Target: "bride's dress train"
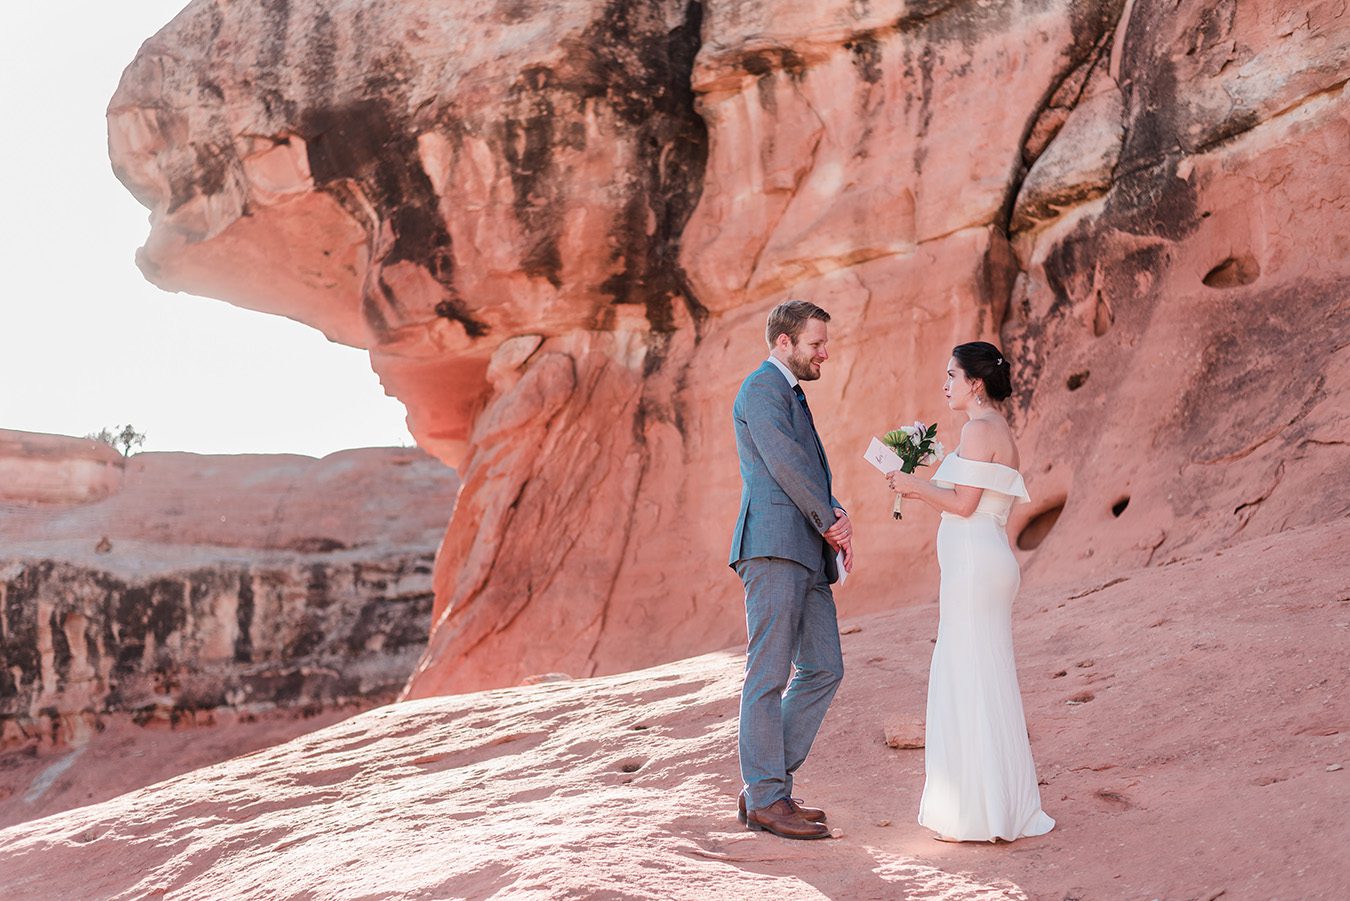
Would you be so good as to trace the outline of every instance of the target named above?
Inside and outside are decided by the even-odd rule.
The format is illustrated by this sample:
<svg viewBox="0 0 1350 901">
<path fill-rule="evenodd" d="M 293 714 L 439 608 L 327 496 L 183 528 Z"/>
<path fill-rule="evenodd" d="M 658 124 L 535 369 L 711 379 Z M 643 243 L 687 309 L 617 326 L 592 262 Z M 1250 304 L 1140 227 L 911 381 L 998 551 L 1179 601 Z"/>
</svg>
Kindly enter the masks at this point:
<svg viewBox="0 0 1350 901">
<path fill-rule="evenodd" d="M 1047 833 L 1056 823 L 1043 812 L 1014 663 L 1011 622 L 1012 603 L 1020 585 L 1020 570 L 1007 541 L 1006 524 L 1009 510 L 1018 499 L 1028 500 L 1021 474 L 1005 465 L 963 459 L 954 453 L 947 456 L 933 476 L 933 483 L 947 489 L 959 484 L 985 489 L 976 511 L 969 518 L 943 512 L 936 542 L 941 572 L 939 629 L 930 671 L 926 721 L 925 784 L 917 821 L 942 835 L 960 840 L 1010 840 Z"/>
</svg>

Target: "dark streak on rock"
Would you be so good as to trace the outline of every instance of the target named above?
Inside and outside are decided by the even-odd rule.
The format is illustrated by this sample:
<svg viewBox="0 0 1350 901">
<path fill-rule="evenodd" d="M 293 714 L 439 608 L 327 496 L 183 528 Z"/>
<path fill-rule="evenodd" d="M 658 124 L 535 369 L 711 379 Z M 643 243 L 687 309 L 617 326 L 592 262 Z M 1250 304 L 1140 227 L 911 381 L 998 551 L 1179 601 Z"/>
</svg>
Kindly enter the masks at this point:
<svg viewBox="0 0 1350 901">
<path fill-rule="evenodd" d="M 273 70 L 283 64 L 289 31 L 290 19 L 290 7 L 289 0 L 260 0 L 263 19 L 261 30 L 263 37 L 258 49 L 257 65 L 260 70 Z"/>
<path fill-rule="evenodd" d="M 200 92 L 208 95 L 218 103 L 223 103 L 225 99 L 223 90 L 220 85 L 203 75 L 199 76 L 197 85 Z"/>
<path fill-rule="evenodd" d="M 524 230 L 527 243 L 521 261 L 522 268 L 528 275 L 544 278 L 556 288 L 561 286 L 561 259 L 558 245 L 562 224 L 561 181 L 553 163 L 554 125 L 557 114 L 551 95 L 553 91 L 553 72 L 545 66 L 534 66 L 524 70 L 508 90 L 509 112 L 502 124 L 502 153 L 507 162 L 514 193 L 514 211 Z"/>
<path fill-rule="evenodd" d="M 224 189 L 226 167 L 230 164 L 230 157 L 213 144 L 195 144 L 194 148 L 197 170 L 193 193 L 199 193 L 205 196 L 214 196 Z"/>
<path fill-rule="evenodd" d="M 254 615 L 255 601 L 251 577 L 249 571 L 241 571 L 238 575 L 239 584 L 237 598 L 236 615 L 237 631 L 233 652 L 235 661 L 241 663 L 253 662 L 253 648 L 251 636 L 251 629 Z"/>
<path fill-rule="evenodd" d="M 260 87 L 258 94 L 259 99 L 270 121 L 276 124 L 279 130 L 289 129 L 291 125 L 296 119 L 298 107 L 297 102 L 287 97 L 278 89 Z"/>
<path fill-rule="evenodd" d="M 869 84 L 877 84 L 882 78 L 882 58 L 880 44 L 875 34 L 868 33 L 848 42 L 843 46 L 850 51 L 852 64 L 858 69 L 859 74 L 863 81 Z"/>
<path fill-rule="evenodd" d="M 920 117 L 915 155 L 915 168 L 921 171 L 925 165 L 927 154 L 927 146 L 925 140 L 932 117 L 932 103 L 934 83 L 933 78 L 934 50 L 932 45 L 925 43 L 919 55 L 918 63 L 920 72 L 919 94 L 920 98 Z"/>
<path fill-rule="evenodd" d="M 335 27 L 331 16 L 327 10 L 320 10 L 315 16 L 309 31 L 310 40 L 301 63 L 301 76 L 311 101 L 319 100 L 331 91 L 336 72 L 336 60 L 337 44 Z"/>
<path fill-rule="evenodd" d="M 1181 157 L 1177 154 L 1168 157 L 1158 166 L 1121 174 L 1107 195 L 1105 211 L 1113 226 L 1136 235 L 1163 237 L 1176 242 L 1191 234 L 1199 224 L 1197 192 L 1190 182 L 1177 177 L 1176 172 Z"/>
<path fill-rule="evenodd" d="M 64 617 L 56 607 L 50 611 L 48 627 L 51 638 L 53 656 L 52 663 L 56 673 L 58 690 L 63 690 L 68 684 L 72 659 L 72 651 L 67 637 L 64 631 Z"/>
<path fill-rule="evenodd" d="M 427 593 L 408 596 L 373 598 L 364 604 L 347 639 L 347 649 L 354 654 L 362 652 L 379 635 L 381 649 L 389 651 L 421 646 L 426 642 L 426 630 L 421 625 L 430 615 L 434 600 L 434 594 Z"/>
<path fill-rule="evenodd" d="M 759 75 L 756 81 L 756 91 L 762 109 L 773 117 L 777 115 L 777 100 L 774 92 L 775 86 L 774 74 L 771 69 Z"/>
<path fill-rule="evenodd" d="M 487 334 L 488 330 L 486 325 L 474 319 L 469 313 L 465 304 L 461 301 L 448 299 L 440 302 L 434 307 L 435 315 L 458 322 L 464 327 L 466 333 L 473 338 L 481 337 Z"/>
<path fill-rule="evenodd" d="M 343 194 L 348 180 L 360 185 L 364 196 L 392 228 L 393 242 L 382 250 L 381 262 L 388 265 L 404 261 L 424 267 L 444 290 L 443 301 L 450 301 L 471 337 L 487 334 L 488 325 L 472 317 L 455 287 L 451 240 L 439 213 L 439 201 L 425 172 L 420 167 L 416 139 L 411 123 L 397 123 L 391 119 L 388 106 L 390 99 L 364 100 L 345 106 L 315 108 L 305 115 L 299 129 L 307 144 L 309 166 L 317 187 Z M 362 305 L 368 325 L 380 335 L 391 327 L 378 301 L 382 300 L 396 307 L 397 299 L 381 281 L 382 297 L 366 296 Z M 408 313 L 425 315 L 421 310 Z"/>
<path fill-rule="evenodd" d="M 759 49 L 748 53 L 733 63 L 752 76 L 762 77 L 782 70 L 795 79 L 803 78 L 806 70 L 805 58 L 790 48 L 774 48 L 772 49 Z"/>
<path fill-rule="evenodd" d="M 892 28 L 897 32 L 903 33 L 920 29 L 939 19 L 944 14 L 961 5 L 961 0 L 917 0 L 917 2 L 905 3 L 905 13 L 893 23 Z"/>
<path fill-rule="evenodd" d="M 151 595 L 152 603 L 148 613 L 148 629 L 155 639 L 157 647 L 162 649 L 173 634 L 179 632 L 185 624 L 187 609 L 187 595 L 183 581 L 165 579 L 156 581 L 151 584 Z"/>
<path fill-rule="evenodd" d="M 39 586 L 44 583 L 52 568 L 50 561 L 33 566 L 26 566 L 21 574 L 10 582 L 5 593 L 5 607 L 2 612 L 5 619 L 5 630 L 0 639 L 0 711 L 4 710 L 7 700 L 20 690 L 39 683 L 41 678 L 37 634 L 36 598 Z M 18 671 L 17 677 L 12 673 L 13 669 Z"/>
<path fill-rule="evenodd" d="M 679 262 L 680 235 L 700 197 L 707 154 L 707 128 L 694 109 L 691 69 L 700 44 L 702 3 L 690 2 L 681 25 L 667 30 L 661 10 L 639 0 L 609 0 L 571 48 L 565 68 L 530 67 L 522 71 L 508 91 L 508 112 L 498 135 L 514 189 L 514 212 L 527 238 L 521 264 L 525 273 L 562 286 L 560 244 L 568 183 L 560 150 L 584 148 L 585 134 L 574 126 L 588 118 L 587 107 L 597 104 L 607 106 L 626 128 L 617 139 L 631 143 L 634 162 L 614 188 L 623 201 L 610 234 L 615 272 L 599 287 L 617 304 L 642 304 L 654 336 L 675 330 L 674 302 L 682 302 L 698 327 L 706 317 Z M 669 342 L 653 337 L 648 344 L 647 367 L 659 366 Z M 596 319 L 603 328 L 614 318 L 601 310 Z M 785 50 L 788 66 L 801 63 L 794 53 Z"/>
<path fill-rule="evenodd" d="M 659 337 L 676 329 L 672 303 L 682 301 L 698 329 L 707 316 L 679 262 L 680 236 L 701 195 L 708 148 L 707 127 L 695 109 L 692 81 L 693 63 L 701 43 L 702 3 L 695 0 L 686 7 L 684 21 L 669 33 L 647 19 L 647 6 L 637 0 L 611 0 L 582 38 L 593 51 L 589 66 L 595 82 L 578 86 L 581 92 L 600 92 L 621 118 L 634 129 L 635 162 L 625 207 L 611 236 L 615 244 L 614 259 L 621 268 L 601 286 L 618 304 L 644 304 L 653 335 L 644 366 L 649 374 L 659 368 L 668 348 L 668 339 Z M 785 59 L 789 71 L 795 63 Z"/>
<path fill-rule="evenodd" d="M 316 563 L 309 566 L 309 580 L 306 586 L 306 606 L 322 610 L 328 608 L 332 602 L 328 570 L 325 565 Z"/>
</svg>

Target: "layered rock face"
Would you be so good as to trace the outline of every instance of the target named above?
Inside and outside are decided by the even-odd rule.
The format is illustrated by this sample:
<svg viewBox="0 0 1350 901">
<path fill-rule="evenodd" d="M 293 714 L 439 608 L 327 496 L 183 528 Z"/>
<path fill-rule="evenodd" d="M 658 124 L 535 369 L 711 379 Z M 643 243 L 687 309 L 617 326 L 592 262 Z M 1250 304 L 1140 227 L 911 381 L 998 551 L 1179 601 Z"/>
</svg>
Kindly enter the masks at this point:
<svg viewBox="0 0 1350 901">
<path fill-rule="evenodd" d="M 311 713 L 337 704 L 367 706 L 393 698 L 425 646 L 433 556 L 458 485 L 454 473 L 416 449 L 350 450 L 324 458 L 145 453 L 125 460 L 109 448 L 120 484 L 103 499 L 56 503 L 42 480 L 25 478 L 18 453 L 6 458 L 16 477 L 0 521 L 0 746 L 78 743 L 119 715 L 147 725 L 210 723 L 220 716 L 286 709 Z M 3 432 L 0 446 L 33 448 L 30 464 L 37 473 L 66 469 L 91 458 L 85 441 Z"/>
<path fill-rule="evenodd" d="M 196 1 L 141 49 L 109 106 L 110 145 L 117 174 L 152 211 L 153 228 L 139 263 L 155 283 L 290 316 L 369 351 L 387 389 L 405 402 L 418 444 L 462 470 L 465 486 L 438 559 L 432 639 L 408 693 L 419 695 L 514 683 L 535 672 L 609 673 L 735 642 L 743 629 L 739 585 L 723 564 L 739 488 L 728 409 L 741 378 L 763 358 L 763 315 L 787 295 L 811 298 L 832 312 L 832 357 L 810 395 L 844 501 L 857 521 L 859 567 L 839 601 L 854 613 L 930 597 L 935 587 L 931 514 L 889 521 L 889 495 L 860 455 L 870 436 L 915 418 L 936 419 L 950 448 L 960 428 L 939 392 L 950 346 L 974 338 L 998 341 L 1013 362 L 1017 393 L 1009 404 L 1033 500 L 1010 525 L 1030 585 L 1164 562 L 1287 528 L 1335 520 L 1350 511 L 1347 354 L 1346 78 L 1350 20 L 1332 0 L 1290 11 L 1276 1 L 1022 0 L 1003 2 L 577 2 L 536 7 L 509 0 L 470 9 L 346 0 L 230 6 Z"/>
</svg>

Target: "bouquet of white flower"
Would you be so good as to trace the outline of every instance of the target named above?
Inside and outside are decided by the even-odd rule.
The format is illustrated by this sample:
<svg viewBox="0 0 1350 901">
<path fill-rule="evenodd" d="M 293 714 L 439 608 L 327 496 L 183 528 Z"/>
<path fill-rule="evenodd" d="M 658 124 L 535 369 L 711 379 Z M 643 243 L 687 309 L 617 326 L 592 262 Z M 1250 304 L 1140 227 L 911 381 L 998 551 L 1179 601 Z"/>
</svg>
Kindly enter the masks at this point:
<svg viewBox="0 0 1350 901">
<path fill-rule="evenodd" d="M 936 441 L 937 423 L 929 425 L 916 420 L 913 425 L 903 426 L 884 435 L 880 440 L 902 460 L 902 472 L 911 473 L 919 466 L 928 465 L 943 458 L 945 451 L 941 442 Z M 902 518 L 902 495 L 896 494 L 893 505 L 893 517 L 898 520 Z"/>
</svg>

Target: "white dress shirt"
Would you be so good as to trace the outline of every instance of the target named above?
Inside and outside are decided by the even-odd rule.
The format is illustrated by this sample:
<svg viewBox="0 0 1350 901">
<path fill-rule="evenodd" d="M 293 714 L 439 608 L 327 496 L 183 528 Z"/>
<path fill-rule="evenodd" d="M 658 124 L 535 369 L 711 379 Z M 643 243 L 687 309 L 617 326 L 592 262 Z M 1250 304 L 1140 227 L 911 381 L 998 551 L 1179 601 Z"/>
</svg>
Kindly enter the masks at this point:
<svg viewBox="0 0 1350 901">
<path fill-rule="evenodd" d="M 797 378 L 786 365 L 777 358 L 771 355 L 767 360 L 777 367 L 787 380 L 790 387 L 794 388 L 800 383 Z"/>
</svg>

